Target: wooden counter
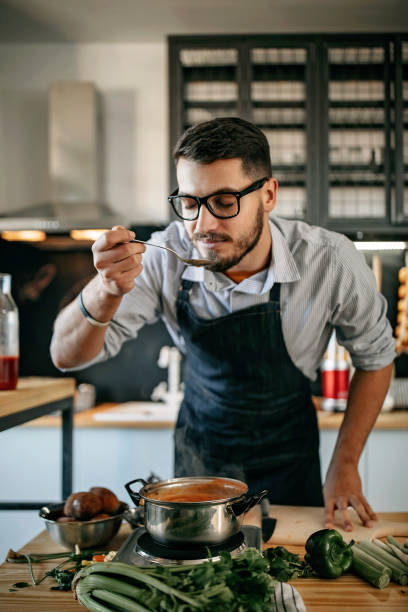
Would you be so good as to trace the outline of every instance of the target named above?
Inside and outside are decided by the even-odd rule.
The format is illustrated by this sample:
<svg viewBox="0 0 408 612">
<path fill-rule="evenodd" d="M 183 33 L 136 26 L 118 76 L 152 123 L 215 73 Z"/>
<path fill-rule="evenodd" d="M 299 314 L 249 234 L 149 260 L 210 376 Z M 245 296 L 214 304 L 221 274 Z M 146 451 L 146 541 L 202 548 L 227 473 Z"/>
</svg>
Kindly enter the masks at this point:
<svg viewBox="0 0 408 612">
<path fill-rule="evenodd" d="M 69 397 L 73 397 L 75 389 L 75 379 L 69 378 L 25 377 L 27 378 L 20 378 L 16 389 L 9 391 L 0 391 L 0 418 L 15 414 L 24 410 L 30 409 L 45 405 Z"/>
<path fill-rule="evenodd" d="M 299 579 L 292 582 L 303 598 L 308 612 L 338 611 L 345 608 L 350 612 L 365 612 L 381 610 L 389 612 L 408 610 L 408 588 L 392 583 L 383 590 L 378 590 L 359 578 L 349 574 L 335 580 L 326 580 L 314 578 Z M 78 612 L 84 609 L 74 600 L 71 592 L 50 591 L 50 587 L 55 585 L 55 580 L 48 578 L 39 586 L 32 586 L 27 565 L 4 563 L 0 568 L 0 609 L 9 612 L 53 612 Z M 39 553 L 60 551 L 61 547 L 53 543 L 46 532 L 43 532 L 21 549 L 24 552 Z M 117 550 L 130 532 L 130 526 L 123 524 L 119 533 L 109 544 L 109 549 Z M 34 565 L 35 576 L 39 577 L 56 565 L 58 561 L 49 561 Z M 408 521 L 408 513 L 382 513 L 380 517 L 403 521 Z M 17 581 L 29 582 L 31 586 L 19 591 L 9 592 L 9 588 Z M 303 555 L 305 549 L 300 546 L 287 546 L 288 550 Z"/>
<path fill-rule="evenodd" d="M 104 428 L 169 429 L 174 427 L 174 422 L 168 421 L 151 421 L 147 422 L 143 421 L 98 421 L 93 418 L 95 414 L 103 411 L 110 410 L 116 406 L 121 406 L 117 403 L 103 403 L 92 409 L 80 412 L 74 414 L 74 426 L 81 428 Z M 374 426 L 376 430 L 408 430 L 408 410 L 395 410 L 390 412 L 381 412 Z M 319 427 L 322 430 L 338 430 L 343 420 L 343 413 L 326 412 L 319 410 L 317 412 Z M 60 422 L 60 417 L 56 415 L 48 415 L 27 424 L 31 427 L 58 427 Z"/>
</svg>

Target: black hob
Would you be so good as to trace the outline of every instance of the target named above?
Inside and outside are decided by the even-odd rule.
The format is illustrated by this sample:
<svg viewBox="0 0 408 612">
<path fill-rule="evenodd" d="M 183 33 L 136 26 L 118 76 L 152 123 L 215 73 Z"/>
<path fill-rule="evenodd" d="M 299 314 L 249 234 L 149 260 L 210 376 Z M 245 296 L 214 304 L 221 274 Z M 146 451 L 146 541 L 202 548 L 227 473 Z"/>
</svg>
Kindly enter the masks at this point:
<svg viewBox="0 0 408 612">
<path fill-rule="evenodd" d="M 261 550 L 261 529 L 255 526 L 243 525 L 241 531 L 219 545 L 205 546 L 199 546 L 192 548 L 176 548 L 163 545 L 154 541 L 144 528 L 137 528 L 131 533 L 118 552 L 114 560 L 135 565 L 149 565 L 153 564 L 168 565 L 197 564 L 207 560 L 209 556 L 215 561 L 219 559 L 221 551 L 227 551 L 234 555 L 240 553 L 247 547 L 255 547 Z"/>
</svg>

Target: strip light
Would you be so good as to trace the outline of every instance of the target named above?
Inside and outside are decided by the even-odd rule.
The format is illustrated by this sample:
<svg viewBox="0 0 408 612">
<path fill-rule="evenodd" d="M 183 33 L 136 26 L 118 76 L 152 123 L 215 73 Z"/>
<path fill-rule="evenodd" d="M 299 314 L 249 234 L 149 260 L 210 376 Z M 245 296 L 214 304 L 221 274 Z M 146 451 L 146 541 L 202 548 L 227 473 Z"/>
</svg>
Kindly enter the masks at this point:
<svg viewBox="0 0 408 612">
<path fill-rule="evenodd" d="M 94 241 L 98 239 L 100 235 L 101 235 L 107 231 L 107 229 L 90 229 L 80 230 L 71 230 L 70 237 L 74 240 L 83 240 Z"/>
<path fill-rule="evenodd" d="M 374 242 L 362 241 L 358 241 L 353 243 L 357 250 L 368 251 L 379 251 L 400 250 L 404 250 L 408 249 L 408 243 L 400 241 L 380 242 L 382 241 Z"/>
<path fill-rule="evenodd" d="M 6 230 L 1 233 L 1 237 L 5 240 L 12 241 L 39 242 L 46 240 L 46 235 L 44 231 L 36 230 L 14 231 Z"/>
</svg>

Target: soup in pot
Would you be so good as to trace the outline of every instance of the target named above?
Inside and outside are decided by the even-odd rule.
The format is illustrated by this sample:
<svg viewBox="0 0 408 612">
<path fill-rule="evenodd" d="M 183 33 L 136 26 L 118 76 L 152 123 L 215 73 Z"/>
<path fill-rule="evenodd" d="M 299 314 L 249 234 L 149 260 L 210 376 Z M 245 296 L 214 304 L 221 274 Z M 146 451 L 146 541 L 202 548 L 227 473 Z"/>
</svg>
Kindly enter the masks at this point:
<svg viewBox="0 0 408 612">
<path fill-rule="evenodd" d="M 239 496 L 247 492 L 246 484 L 232 483 L 226 479 L 219 478 L 212 480 L 205 480 L 192 484 L 191 482 L 187 484 L 171 484 L 160 487 L 148 493 L 147 498 L 169 502 L 182 502 L 186 503 L 203 502 L 223 500 Z"/>
</svg>

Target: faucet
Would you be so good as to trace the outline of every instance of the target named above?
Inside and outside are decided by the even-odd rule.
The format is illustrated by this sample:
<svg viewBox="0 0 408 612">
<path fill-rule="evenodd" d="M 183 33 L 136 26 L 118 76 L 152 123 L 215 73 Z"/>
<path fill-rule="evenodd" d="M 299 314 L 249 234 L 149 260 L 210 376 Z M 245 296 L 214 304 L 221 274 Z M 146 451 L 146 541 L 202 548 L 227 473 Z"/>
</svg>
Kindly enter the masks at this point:
<svg viewBox="0 0 408 612">
<path fill-rule="evenodd" d="M 180 381 L 180 369 L 181 355 L 179 351 L 176 347 L 163 346 L 160 351 L 158 362 L 159 367 L 164 368 L 168 368 L 168 379 L 167 383 L 164 381 L 160 382 L 152 391 L 151 398 L 154 401 L 163 401 L 168 405 L 177 408 L 179 407 L 183 398 L 183 385 Z"/>
</svg>

